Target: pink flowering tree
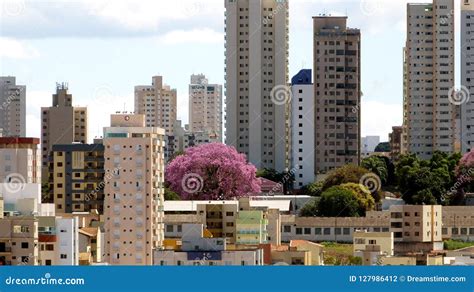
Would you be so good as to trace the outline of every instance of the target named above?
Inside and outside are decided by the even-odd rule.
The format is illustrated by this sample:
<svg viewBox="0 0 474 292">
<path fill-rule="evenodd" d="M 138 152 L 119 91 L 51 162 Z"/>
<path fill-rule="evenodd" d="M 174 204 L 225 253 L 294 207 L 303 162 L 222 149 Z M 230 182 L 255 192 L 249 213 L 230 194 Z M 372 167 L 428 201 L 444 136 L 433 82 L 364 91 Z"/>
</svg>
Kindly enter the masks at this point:
<svg viewBox="0 0 474 292">
<path fill-rule="evenodd" d="M 470 185 L 474 180 L 474 149 L 468 153 L 463 156 L 460 161 L 456 170 L 456 173 L 458 182 L 463 182 L 461 183 Z"/>
<path fill-rule="evenodd" d="M 181 198 L 187 200 L 223 200 L 241 197 L 260 192 L 260 182 L 256 177 L 256 170 L 255 166 L 247 162 L 246 156 L 237 152 L 235 148 L 219 143 L 210 143 L 187 149 L 184 154 L 178 156 L 170 162 L 165 171 L 165 181 L 170 189 L 180 195 Z"/>
</svg>

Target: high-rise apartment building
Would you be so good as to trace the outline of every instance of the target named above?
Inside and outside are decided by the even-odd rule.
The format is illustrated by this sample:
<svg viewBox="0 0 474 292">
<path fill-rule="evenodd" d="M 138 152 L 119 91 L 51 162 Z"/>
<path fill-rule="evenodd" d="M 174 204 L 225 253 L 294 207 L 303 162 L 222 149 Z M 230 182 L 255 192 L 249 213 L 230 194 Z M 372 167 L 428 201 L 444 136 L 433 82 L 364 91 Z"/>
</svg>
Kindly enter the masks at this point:
<svg viewBox="0 0 474 292">
<path fill-rule="evenodd" d="M 162 246 L 164 231 L 163 217 L 164 191 L 163 187 L 164 179 L 164 140 L 165 130 L 160 128 L 146 127 L 144 115 L 111 115 L 111 127 L 104 128 L 105 165 L 107 180 L 105 186 L 105 254 L 106 262 L 113 265 L 152 265 L 153 250 Z"/>
<path fill-rule="evenodd" d="M 26 86 L 18 85 L 16 83 L 16 78 L 8 76 L 9 77 L 0 77 L 0 130 L 1 128 L 4 136 L 9 136 L 26 137 Z"/>
<path fill-rule="evenodd" d="M 191 82 L 189 86 L 189 127 L 191 132 L 201 132 L 208 133 L 213 140 L 221 142 L 222 140 L 223 127 L 222 122 L 222 85 L 214 84 L 209 84 L 204 74 L 191 75 Z"/>
<path fill-rule="evenodd" d="M 401 145 L 402 137 L 403 127 L 399 126 L 392 126 L 392 131 L 389 135 L 390 152 L 390 156 L 395 162 L 400 157 L 401 151 Z"/>
<path fill-rule="evenodd" d="M 174 135 L 174 124 L 177 119 L 177 90 L 163 83 L 163 76 L 152 76 L 152 85 L 135 86 L 135 99 L 134 106 L 136 115 L 137 114 L 145 115 L 145 119 L 146 127 L 156 127 L 164 129 L 166 137 L 165 158 L 172 157 L 175 148 Z"/>
<path fill-rule="evenodd" d="M 295 178 L 294 182 L 294 186 L 298 189 L 306 185 L 315 181 L 315 140 L 314 131 L 315 113 L 314 86 L 312 82 L 312 71 L 306 69 L 301 71 L 292 78 L 291 87 L 292 96 L 291 107 L 291 119 L 292 117 L 291 130 L 292 137 L 291 139 L 292 145 L 291 149 L 292 169 Z"/>
<path fill-rule="evenodd" d="M 454 0 L 435 0 L 431 4 L 407 4 L 407 39 L 404 55 L 404 100 L 403 151 L 415 154 L 424 159 L 429 159 L 435 151 L 451 153 L 455 151 L 456 133 L 455 105 L 452 103 L 449 95 L 453 93 L 455 60 L 454 55 Z"/>
<path fill-rule="evenodd" d="M 68 145 L 54 145 L 51 152 L 49 171 L 50 195 L 54 200 L 56 214 L 60 214 L 78 212 L 89 212 L 96 209 L 102 215 L 103 211 L 104 196 L 103 192 L 104 184 L 104 146 L 101 144 L 70 144 Z"/>
<path fill-rule="evenodd" d="M 258 168 L 271 168 L 282 171 L 289 166 L 289 153 L 290 149 L 289 128 L 290 121 L 289 112 L 291 96 L 288 86 L 289 14 L 289 4 L 287 0 L 225 0 L 226 16 L 225 22 L 226 38 L 226 83 L 225 87 L 226 95 L 226 144 L 233 146 L 240 152 L 246 154 L 250 162 Z"/>
<path fill-rule="evenodd" d="M 56 85 L 56 94 L 53 95 L 53 102 L 52 107 L 42 107 L 42 151 L 43 173 L 43 179 L 49 178 L 48 177 L 49 156 L 54 144 L 71 144 L 75 142 L 84 144 L 87 143 L 87 136 L 88 132 L 87 127 L 87 107 L 73 107 L 72 102 L 72 95 L 68 93 L 68 85 L 64 83 Z"/>
<path fill-rule="evenodd" d="M 361 111 L 361 30 L 347 27 L 347 17 L 318 16 L 313 18 L 314 30 L 314 71 L 315 123 L 315 143 L 316 147 L 315 158 L 315 173 L 325 173 L 346 164 L 353 164 L 358 165 L 360 161 L 361 123 L 360 115 Z"/>
<path fill-rule="evenodd" d="M 461 6 L 461 83 L 465 92 L 461 91 L 461 100 L 459 100 L 461 109 L 461 130 L 460 137 L 461 149 L 464 154 L 474 148 L 474 99 L 473 95 L 474 91 L 474 1 L 470 0 L 463 0 Z"/>
</svg>

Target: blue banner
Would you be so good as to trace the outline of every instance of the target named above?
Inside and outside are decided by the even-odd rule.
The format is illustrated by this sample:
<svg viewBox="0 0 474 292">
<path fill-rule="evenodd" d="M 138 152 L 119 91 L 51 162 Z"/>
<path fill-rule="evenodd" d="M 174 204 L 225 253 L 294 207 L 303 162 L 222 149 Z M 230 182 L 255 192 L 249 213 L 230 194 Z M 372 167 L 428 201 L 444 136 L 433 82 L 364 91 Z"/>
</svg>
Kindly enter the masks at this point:
<svg viewBox="0 0 474 292">
<path fill-rule="evenodd" d="M 0 267 L 0 291 L 124 291 L 239 291 L 325 291 L 375 291 L 379 292 L 396 291 L 458 291 L 474 292 L 474 269 L 470 267 L 327 267 L 286 267 L 282 266 L 250 267 L 195 267 L 191 266 L 171 267 L 113 267 L 101 266 L 79 267 L 20 267 Z"/>
</svg>

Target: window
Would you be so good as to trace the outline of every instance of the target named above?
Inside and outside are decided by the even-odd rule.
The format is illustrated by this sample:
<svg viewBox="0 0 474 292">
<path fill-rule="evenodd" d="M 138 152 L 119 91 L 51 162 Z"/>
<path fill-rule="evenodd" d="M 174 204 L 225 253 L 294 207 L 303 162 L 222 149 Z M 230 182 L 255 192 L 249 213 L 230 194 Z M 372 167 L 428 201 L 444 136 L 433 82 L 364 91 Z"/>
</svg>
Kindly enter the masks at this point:
<svg viewBox="0 0 474 292">
<path fill-rule="evenodd" d="M 61 254 L 60 257 L 62 259 L 67 259 L 67 254 Z"/>
<path fill-rule="evenodd" d="M 302 228 L 296 228 L 296 233 L 297 235 L 301 235 L 302 233 Z"/>
<path fill-rule="evenodd" d="M 291 233 L 291 226 L 287 225 L 286 225 L 284 226 L 283 227 L 283 232 L 286 233 Z"/>
<path fill-rule="evenodd" d="M 226 216 L 230 217 L 233 216 L 234 216 L 234 212 L 226 212 Z"/>
<path fill-rule="evenodd" d="M 315 228 L 315 235 L 321 235 L 322 233 L 322 228 Z"/>
<path fill-rule="evenodd" d="M 341 228 L 335 228 L 335 234 L 337 235 L 341 235 Z"/>
<path fill-rule="evenodd" d="M 324 235 L 330 235 L 331 233 L 331 229 L 329 228 L 324 228 Z"/>
<path fill-rule="evenodd" d="M 166 225 L 166 232 L 174 232 L 174 225 Z"/>
<path fill-rule="evenodd" d="M 21 248 L 24 249 L 28 249 L 29 247 L 29 246 L 28 242 L 22 242 L 21 244 Z"/>
<path fill-rule="evenodd" d="M 304 228 L 304 234 L 307 235 L 311 234 L 311 228 Z"/>
</svg>

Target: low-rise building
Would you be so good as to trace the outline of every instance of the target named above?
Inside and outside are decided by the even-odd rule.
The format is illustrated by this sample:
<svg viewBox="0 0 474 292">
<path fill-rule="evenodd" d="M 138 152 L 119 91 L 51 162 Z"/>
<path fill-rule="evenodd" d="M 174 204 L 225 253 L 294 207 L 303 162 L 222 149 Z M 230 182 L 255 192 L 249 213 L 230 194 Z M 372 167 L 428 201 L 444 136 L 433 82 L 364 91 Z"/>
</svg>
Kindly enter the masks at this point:
<svg viewBox="0 0 474 292">
<path fill-rule="evenodd" d="M 214 238 L 205 237 L 205 230 L 202 224 L 182 224 L 183 234 L 181 240 L 181 246 L 174 245 L 171 250 L 156 249 L 153 251 L 154 265 L 162 265 L 160 266 L 173 265 L 177 266 L 184 265 L 207 265 L 246 266 L 263 265 L 264 261 L 263 254 L 263 249 L 259 248 L 237 249 L 228 250 L 225 238 Z M 164 245 L 165 249 L 171 245 Z"/>
<path fill-rule="evenodd" d="M 16 266 L 23 265 L 38 265 L 39 248 L 38 235 L 38 221 L 36 217 L 18 216 L 6 217 L 0 220 L 0 228 L 1 232 L 0 239 L 0 265 L 12 265 Z"/>
<path fill-rule="evenodd" d="M 353 244 L 354 256 L 362 258 L 362 265 L 380 265 L 380 257 L 385 256 L 393 256 L 394 252 L 394 240 L 392 232 L 378 232 L 356 231 L 353 235 Z"/>
</svg>

